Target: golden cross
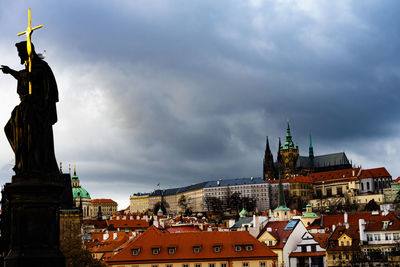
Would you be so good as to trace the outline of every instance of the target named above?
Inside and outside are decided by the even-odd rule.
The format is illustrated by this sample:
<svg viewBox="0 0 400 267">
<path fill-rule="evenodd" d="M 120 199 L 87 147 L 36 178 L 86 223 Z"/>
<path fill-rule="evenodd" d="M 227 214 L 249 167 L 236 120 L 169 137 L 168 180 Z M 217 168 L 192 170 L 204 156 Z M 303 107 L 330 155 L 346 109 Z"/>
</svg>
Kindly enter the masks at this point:
<svg viewBox="0 0 400 267">
<path fill-rule="evenodd" d="M 31 26 L 31 10 L 29 7 L 28 12 L 28 25 L 27 30 L 16 35 L 19 36 L 25 34 L 26 34 L 27 38 L 27 47 L 28 61 L 27 65 L 28 65 L 29 72 L 31 72 L 32 51 L 31 40 L 31 36 L 34 30 L 41 28 L 44 25 L 40 25 L 33 28 Z M 32 92 L 32 85 L 30 80 L 29 82 L 29 94 L 33 93 Z"/>
</svg>

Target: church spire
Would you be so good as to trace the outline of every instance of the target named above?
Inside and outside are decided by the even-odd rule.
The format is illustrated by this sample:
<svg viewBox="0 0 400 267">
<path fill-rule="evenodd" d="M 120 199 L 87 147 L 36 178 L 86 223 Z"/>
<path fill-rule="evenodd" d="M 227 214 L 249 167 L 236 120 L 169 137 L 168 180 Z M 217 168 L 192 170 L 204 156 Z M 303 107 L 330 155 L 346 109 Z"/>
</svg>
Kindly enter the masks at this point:
<svg viewBox="0 0 400 267">
<path fill-rule="evenodd" d="M 270 149 L 268 137 L 267 135 L 266 140 L 266 146 L 264 158 L 263 167 L 263 172 L 264 180 L 269 180 L 274 179 L 274 168 L 273 157 Z"/>
<path fill-rule="evenodd" d="M 284 145 L 284 149 L 286 149 L 295 148 L 292 138 L 291 134 L 290 129 L 289 121 L 287 121 L 287 126 L 286 141 Z"/>
<path fill-rule="evenodd" d="M 309 152 L 309 158 L 312 159 L 314 158 L 314 154 L 313 150 L 312 141 L 311 135 L 310 133 L 310 137 Z"/>
</svg>

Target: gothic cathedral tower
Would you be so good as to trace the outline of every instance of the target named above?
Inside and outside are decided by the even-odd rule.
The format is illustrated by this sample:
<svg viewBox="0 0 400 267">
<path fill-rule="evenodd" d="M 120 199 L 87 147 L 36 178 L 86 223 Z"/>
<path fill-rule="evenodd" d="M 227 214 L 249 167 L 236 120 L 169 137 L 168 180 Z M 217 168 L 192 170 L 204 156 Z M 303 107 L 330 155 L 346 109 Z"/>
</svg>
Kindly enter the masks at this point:
<svg viewBox="0 0 400 267">
<path fill-rule="evenodd" d="M 276 175 L 273 158 L 270 148 L 268 138 L 267 136 L 266 142 L 266 146 L 264 158 L 263 167 L 263 177 L 265 181 L 275 179 Z"/>
<path fill-rule="evenodd" d="M 290 178 L 291 175 L 295 173 L 296 162 L 299 156 L 299 150 L 297 145 L 295 146 L 291 136 L 289 123 L 288 121 L 287 126 L 286 140 L 282 148 L 279 149 L 279 152 L 280 158 L 278 163 L 280 168 L 280 174 L 286 179 Z"/>
</svg>

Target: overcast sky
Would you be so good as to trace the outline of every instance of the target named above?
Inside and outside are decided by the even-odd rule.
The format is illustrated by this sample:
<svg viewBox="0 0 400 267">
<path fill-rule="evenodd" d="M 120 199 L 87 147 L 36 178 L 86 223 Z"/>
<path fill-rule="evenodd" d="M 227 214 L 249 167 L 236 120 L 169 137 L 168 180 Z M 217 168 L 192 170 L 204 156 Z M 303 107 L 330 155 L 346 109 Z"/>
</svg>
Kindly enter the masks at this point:
<svg viewBox="0 0 400 267">
<path fill-rule="evenodd" d="M 353 164 L 368 168 L 385 166 L 394 178 L 400 175 L 400 108 L 399 104 L 400 66 L 400 1 L 373 1 L 233 0 L 195 0 L 57 1 L 4 1 L 0 3 L 0 63 L 21 70 L 14 43 L 26 39 L 15 35 L 27 29 L 27 9 L 32 7 L 32 26 L 43 24 L 44 28 L 37 30 L 32 39 L 38 53 L 45 51 L 46 60 L 52 68 L 58 82 L 60 101 L 57 106 L 59 120 L 54 127 L 56 158 L 64 164 L 64 172 L 68 172 L 68 164 L 76 165 L 81 184 L 95 198 L 111 198 L 117 201 L 120 209 L 129 205 L 129 196 L 137 192 L 151 192 L 159 182 L 162 188 L 178 187 L 212 179 L 261 176 L 266 135 L 270 138 L 271 147 L 276 157 L 278 137 L 285 138 L 286 120 L 290 121 L 293 137 L 303 155 L 308 153 L 309 134 L 312 134 L 315 155 L 344 151 Z M 6 124 L 15 105 L 19 103 L 15 81 L 11 76 L 0 75 L 0 125 Z M 0 181 L 2 185 L 11 180 L 14 156 L 4 134 L 0 134 Z"/>
</svg>

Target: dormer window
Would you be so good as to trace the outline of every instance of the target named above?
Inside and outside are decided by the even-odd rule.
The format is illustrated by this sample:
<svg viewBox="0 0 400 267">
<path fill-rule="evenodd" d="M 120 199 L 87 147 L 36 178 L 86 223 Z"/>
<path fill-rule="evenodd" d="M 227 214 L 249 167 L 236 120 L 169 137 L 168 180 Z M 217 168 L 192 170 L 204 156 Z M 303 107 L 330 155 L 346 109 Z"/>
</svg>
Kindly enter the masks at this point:
<svg viewBox="0 0 400 267">
<path fill-rule="evenodd" d="M 169 247 L 168 250 L 168 254 L 175 254 L 176 248 L 177 247 Z"/>
<path fill-rule="evenodd" d="M 158 255 L 160 252 L 160 248 L 158 247 L 156 248 L 152 248 L 152 254 L 154 255 Z"/>
<path fill-rule="evenodd" d="M 253 245 L 249 244 L 251 245 L 246 245 L 246 247 L 245 245 L 246 251 L 252 251 L 253 249 Z"/>
<path fill-rule="evenodd" d="M 235 245 L 234 247 L 236 252 L 240 252 L 242 249 L 243 248 L 239 245 Z"/>
<path fill-rule="evenodd" d="M 201 248 L 200 246 L 193 246 L 193 252 L 197 254 L 198 253 L 200 252 Z"/>
<path fill-rule="evenodd" d="M 132 255 L 138 255 L 140 252 L 140 248 L 133 248 L 132 251 Z"/>
<path fill-rule="evenodd" d="M 215 253 L 219 253 L 221 250 L 221 245 L 215 245 L 213 246 L 213 250 Z"/>
</svg>

